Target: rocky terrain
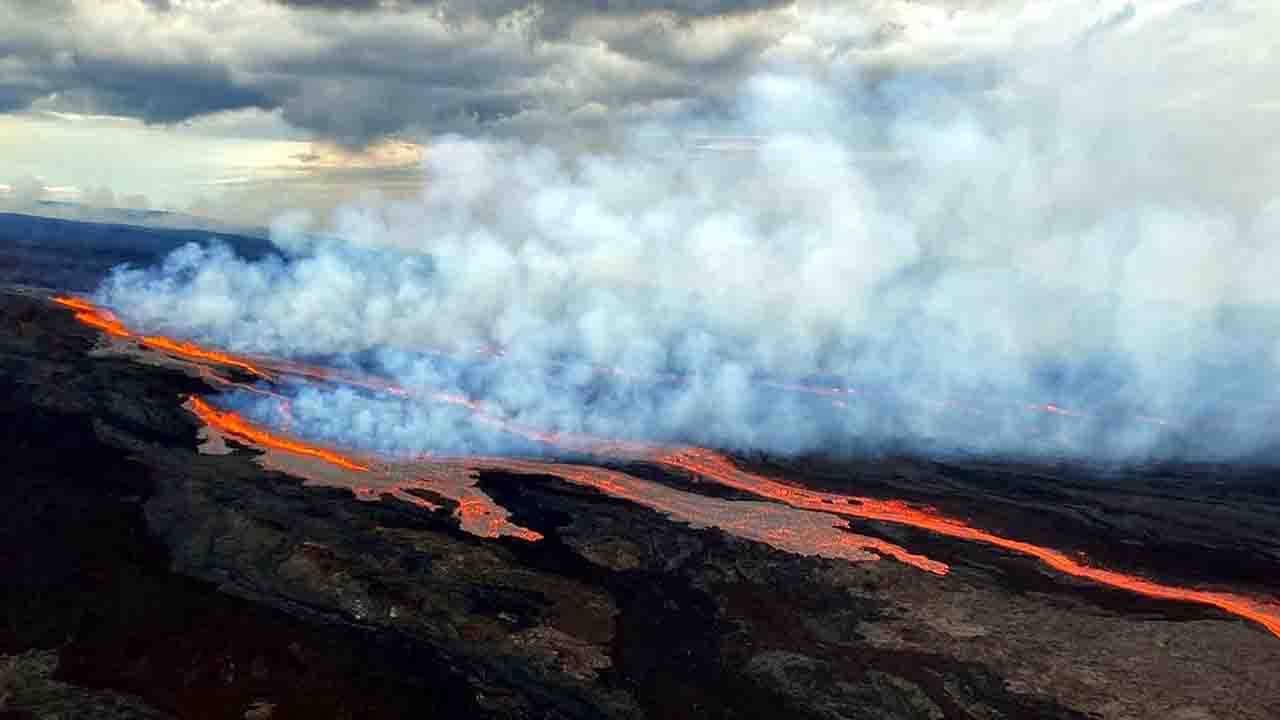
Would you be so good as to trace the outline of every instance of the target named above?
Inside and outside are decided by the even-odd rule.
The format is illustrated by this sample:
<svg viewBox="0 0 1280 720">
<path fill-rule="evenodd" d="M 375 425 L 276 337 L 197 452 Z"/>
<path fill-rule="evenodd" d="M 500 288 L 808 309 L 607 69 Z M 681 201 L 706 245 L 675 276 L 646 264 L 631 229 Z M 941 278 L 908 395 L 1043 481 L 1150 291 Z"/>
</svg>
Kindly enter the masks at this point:
<svg viewBox="0 0 1280 720">
<path fill-rule="evenodd" d="M 373 502 L 340 488 L 315 487 L 256 462 L 257 450 L 231 440 L 226 455 L 199 452 L 201 423 L 182 406 L 188 394 L 214 396 L 221 389 L 184 371 L 94 352 L 101 339 L 37 289 L 11 287 L 0 295 L 0 451 L 6 459 L 0 497 L 0 718 L 422 718 L 1181 718 L 1280 718 L 1280 636 L 1212 607 L 1145 597 L 1060 574 L 1025 556 L 888 522 L 856 521 L 851 529 L 947 563 L 951 572 L 938 576 L 886 558 L 860 562 L 793 554 L 712 528 L 695 528 L 645 508 L 545 474 L 484 472 L 478 487 L 542 540 L 479 537 L 463 531 L 450 506 L 433 511 L 391 496 Z M 814 488 L 927 503 L 993 532 L 1088 556 L 1090 562 L 1184 586 L 1275 598 L 1280 560 L 1280 487 L 1270 469 L 1211 466 L 1116 468 L 906 457 L 853 459 L 738 457 L 741 466 Z M 634 462 L 614 468 L 669 486 L 733 498 L 733 493 L 659 466 Z"/>
</svg>

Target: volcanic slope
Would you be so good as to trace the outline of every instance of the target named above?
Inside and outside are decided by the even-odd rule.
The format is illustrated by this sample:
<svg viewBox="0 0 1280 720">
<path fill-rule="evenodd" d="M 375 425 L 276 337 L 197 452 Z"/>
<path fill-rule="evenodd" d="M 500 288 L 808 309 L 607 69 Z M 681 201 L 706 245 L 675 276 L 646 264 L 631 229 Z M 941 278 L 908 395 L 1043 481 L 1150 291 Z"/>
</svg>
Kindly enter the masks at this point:
<svg viewBox="0 0 1280 720">
<path fill-rule="evenodd" d="M 202 423 L 183 406 L 193 394 L 213 403 L 226 382 L 253 383 L 245 370 L 219 370 L 218 380 L 192 366 L 96 352 L 101 334 L 38 294 L 9 293 L 0 302 L 4 454 L 11 460 L 0 554 L 6 624 L 0 628 L 0 667 L 54 656 L 50 680 L 0 688 L 10 710 L 40 715 L 58 703 L 80 703 L 80 715 L 134 717 L 479 717 L 1148 718 L 1270 718 L 1280 716 L 1280 640 L 1261 627 L 1204 606 L 1142 597 L 1066 576 L 1018 554 L 893 523 L 858 522 L 854 530 L 949 565 L 946 575 L 888 559 L 859 561 L 803 555 L 677 518 L 560 478 L 558 468 L 478 471 L 475 486 L 539 539 L 481 537 L 465 530 L 446 498 L 436 510 L 391 494 L 369 503 L 347 489 L 315 486 L 262 466 L 252 440 L 227 436 L 227 454 L 200 453 Z M 815 488 L 934 504 L 979 526 L 1185 585 L 1264 596 L 1277 573 L 1277 500 L 1265 472 L 1209 467 L 1146 468 L 1128 485 L 1085 468 L 893 459 L 853 461 L 754 459 L 737 464 Z M 697 479 L 654 464 L 622 464 L 613 469 L 691 493 L 710 490 Z"/>
</svg>

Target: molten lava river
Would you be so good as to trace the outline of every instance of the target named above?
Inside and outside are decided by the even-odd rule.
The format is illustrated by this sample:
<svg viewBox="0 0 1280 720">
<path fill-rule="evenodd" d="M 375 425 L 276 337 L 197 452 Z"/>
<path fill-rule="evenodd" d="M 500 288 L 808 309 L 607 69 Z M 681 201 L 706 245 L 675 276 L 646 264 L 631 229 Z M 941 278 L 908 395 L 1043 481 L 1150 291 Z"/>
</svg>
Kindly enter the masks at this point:
<svg viewBox="0 0 1280 720">
<path fill-rule="evenodd" d="M 311 483 L 348 487 L 361 499 L 374 500 L 389 496 L 433 512 L 451 511 L 464 531 L 485 537 L 512 537 L 531 542 L 542 540 L 542 534 L 511 522 L 511 514 L 477 488 L 477 477 L 484 472 L 550 476 L 640 505 L 692 526 L 715 528 L 789 552 L 862 562 L 888 557 L 930 574 L 946 575 L 949 566 L 893 543 L 854 532 L 851 520 L 898 524 L 1036 559 L 1052 571 L 1143 596 L 1210 606 L 1258 624 L 1280 638 L 1280 604 L 1230 593 L 1181 587 L 1087 564 L 1058 550 L 995 534 L 927 507 L 904 502 L 817 491 L 741 469 L 725 455 L 707 448 L 675 448 L 542 431 L 505 420 L 498 411 L 470 398 L 451 393 L 402 388 L 381 379 L 286 361 L 240 357 L 161 336 L 134 333 L 108 311 L 79 298 L 59 297 L 53 301 L 73 311 L 77 320 L 104 333 L 108 351 L 157 353 L 218 384 L 275 397 L 288 418 L 288 399 L 271 388 L 283 377 L 348 386 L 426 402 L 447 403 L 464 408 L 477 423 L 573 454 L 614 462 L 645 463 L 754 496 L 756 500 L 730 500 L 693 493 L 603 467 L 507 457 L 439 457 L 388 459 L 306 442 L 283 430 L 258 426 L 199 397 L 190 397 L 184 406 L 204 423 L 205 451 L 217 452 L 228 439 L 262 450 L 261 464 L 303 477 Z M 840 395 L 851 390 L 773 383 L 777 386 L 817 395 Z M 224 376 L 231 370 L 258 380 L 253 386 Z M 1071 414 L 1055 405 L 1031 406 L 1054 414 Z"/>
</svg>

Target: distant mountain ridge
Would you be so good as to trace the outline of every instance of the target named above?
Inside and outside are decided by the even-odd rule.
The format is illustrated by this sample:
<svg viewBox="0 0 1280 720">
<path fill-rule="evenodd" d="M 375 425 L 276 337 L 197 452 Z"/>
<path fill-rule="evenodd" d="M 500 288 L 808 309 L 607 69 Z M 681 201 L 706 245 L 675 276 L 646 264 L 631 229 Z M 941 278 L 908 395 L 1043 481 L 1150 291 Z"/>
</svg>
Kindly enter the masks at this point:
<svg viewBox="0 0 1280 720">
<path fill-rule="evenodd" d="M 253 237 L 267 237 L 268 228 L 236 224 L 210 217 L 169 210 L 121 207 L 104 207 L 75 202 L 42 200 L 25 207 L 0 207 L 0 212 L 11 212 L 65 220 L 98 223 L 132 225 L 156 228 L 202 230 Z"/>
<path fill-rule="evenodd" d="M 191 242 L 204 243 L 215 241 L 227 244 L 238 254 L 249 259 L 257 259 L 277 252 L 271 242 L 265 238 L 210 230 L 172 228 L 118 223 L 90 222 L 16 213 L 0 213 L 0 282 L 48 286 L 70 291 L 92 291 L 112 267 L 126 263 L 140 265 L 157 263 L 173 250 Z"/>
</svg>

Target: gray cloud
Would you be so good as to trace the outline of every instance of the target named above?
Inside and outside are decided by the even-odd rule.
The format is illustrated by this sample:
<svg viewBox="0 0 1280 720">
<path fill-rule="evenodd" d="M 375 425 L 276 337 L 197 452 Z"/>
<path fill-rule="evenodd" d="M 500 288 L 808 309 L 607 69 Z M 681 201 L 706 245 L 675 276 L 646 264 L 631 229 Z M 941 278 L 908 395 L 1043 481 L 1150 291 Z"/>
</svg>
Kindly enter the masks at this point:
<svg viewBox="0 0 1280 720">
<path fill-rule="evenodd" d="M 123 115 L 154 123 L 174 123 L 221 111 L 249 108 L 282 109 L 289 122 L 355 146 L 392 133 L 563 126 L 568 115 L 584 107 L 604 107 L 610 115 L 630 113 L 656 101 L 691 99 L 741 78 L 776 37 L 751 27 L 706 47 L 698 47 L 718 23 L 782 6 L 773 0 L 586 2 L 374 2 L 245 0 L 232 15 L 222 6 L 200 0 L 30 3 L 26 0 L 1 0 L 0 21 L 7 33 L 0 41 L 0 112 L 30 107 Z"/>
<path fill-rule="evenodd" d="M 219 60 L 205 48 L 190 48 L 174 54 L 173 45 L 152 47 L 142 38 L 102 37 L 109 28 L 100 27 L 93 33 L 78 25 L 84 18 L 85 6 L 68 1 L 35 8 L 26 1 L 0 3 L 0 22 L 6 26 L 6 37 L 0 41 L 0 97 L 9 96 L 22 100 L 6 109 L 20 110 L 41 99 L 55 98 L 63 108 L 135 117 L 154 123 L 171 123 L 219 111 L 253 107 L 266 108 L 276 104 L 268 95 L 269 84 L 237 78 L 235 68 Z M 138 18 L 152 21 L 152 15 L 139 10 Z M 148 30 L 143 24 L 131 29 L 128 22 L 125 29 Z"/>
<path fill-rule="evenodd" d="M 356 12 L 399 10 L 414 8 L 433 8 L 445 15 L 457 18 L 470 17 L 496 19 L 522 11 L 534 12 L 546 16 L 570 19 L 602 15 L 633 15 L 653 13 L 665 13 L 681 18 L 704 18 L 748 13 L 790 5 L 793 0 L 542 0 L 538 2 L 527 0 L 475 0 L 471 2 L 450 2 L 446 0 L 276 0 L 279 4 L 298 8 Z"/>
<path fill-rule="evenodd" d="M 252 108 L 268 109 L 277 103 L 264 89 L 251 87 L 234 79 L 229 69 L 207 62 L 166 63 L 116 59 L 98 56 L 74 54 L 66 66 L 49 75 L 51 86 L 64 88 L 71 98 L 80 98 L 84 105 L 100 113 L 138 117 L 150 123 L 172 123 L 219 111 Z"/>
<path fill-rule="evenodd" d="M 45 93 L 39 88 L 25 87 L 18 85 L 11 85 L 0 88 L 0 112 L 10 112 L 24 109 Z"/>
<path fill-rule="evenodd" d="M 381 0 L 276 0 L 278 4 L 302 8 L 313 8 L 338 11 L 368 11 L 383 8 L 388 5 Z"/>
</svg>

